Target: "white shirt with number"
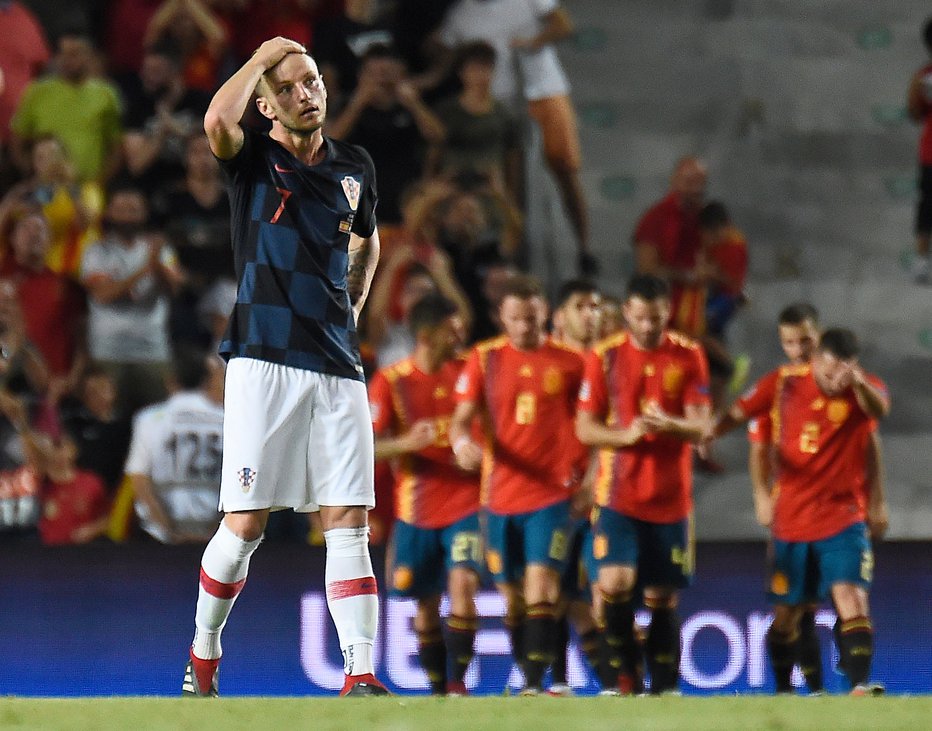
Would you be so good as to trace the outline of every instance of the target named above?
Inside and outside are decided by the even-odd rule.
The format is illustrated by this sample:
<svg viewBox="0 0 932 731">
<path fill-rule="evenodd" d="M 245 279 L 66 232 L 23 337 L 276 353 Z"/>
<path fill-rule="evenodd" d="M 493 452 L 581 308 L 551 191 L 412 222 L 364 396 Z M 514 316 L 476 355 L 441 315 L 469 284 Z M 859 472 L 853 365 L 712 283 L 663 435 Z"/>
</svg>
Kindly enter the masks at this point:
<svg viewBox="0 0 932 731">
<path fill-rule="evenodd" d="M 167 400 L 141 410 L 134 419 L 132 440 L 125 470 L 128 475 L 146 475 L 151 481 L 155 495 L 162 503 L 178 531 L 196 534 L 208 539 L 214 532 L 219 522 L 218 503 L 221 470 L 223 407 L 197 391 L 185 391 L 174 395 Z M 164 529 L 152 520 L 147 506 L 137 498 L 135 508 L 143 529 L 159 541 L 165 542 L 168 538 Z"/>
<path fill-rule="evenodd" d="M 540 32 L 543 18 L 559 8 L 560 0 L 459 0 L 448 13 L 441 28 L 441 42 L 452 49 L 463 43 L 481 40 L 490 43 L 498 53 L 492 84 L 492 95 L 506 103 L 521 95 L 528 101 L 569 94 L 569 84 L 553 44 L 548 44 L 536 51 L 516 51 L 511 48 L 512 39 L 530 39 Z"/>
</svg>

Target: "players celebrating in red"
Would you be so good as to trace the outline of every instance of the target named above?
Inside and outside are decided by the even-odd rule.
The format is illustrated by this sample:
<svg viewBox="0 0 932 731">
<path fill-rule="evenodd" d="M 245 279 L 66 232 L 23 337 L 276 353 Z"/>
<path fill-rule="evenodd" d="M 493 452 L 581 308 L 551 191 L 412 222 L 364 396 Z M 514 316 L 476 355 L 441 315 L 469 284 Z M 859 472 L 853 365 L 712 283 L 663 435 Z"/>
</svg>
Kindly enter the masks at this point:
<svg viewBox="0 0 932 731">
<path fill-rule="evenodd" d="M 520 276 L 507 283 L 499 311 L 505 335 L 475 346 L 457 384 L 457 405 L 449 432 L 458 464 L 465 469 L 477 469 L 482 463 L 482 482 L 487 515 L 487 564 L 506 602 L 506 621 L 512 632 L 513 655 L 526 675 L 525 694 L 538 694 L 544 673 L 554 658 L 554 615 L 560 592 L 560 576 L 566 560 L 570 520 L 570 499 L 585 466 L 587 454 L 573 435 L 575 398 L 582 376 L 583 362 L 580 354 L 548 339 L 545 333 L 546 307 L 539 284 L 533 278 Z M 486 452 L 471 438 L 470 425 L 481 409 L 487 417 L 489 443 Z"/>
<path fill-rule="evenodd" d="M 873 559 L 867 526 L 887 518 L 882 496 L 867 501 L 869 472 L 868 448 L 873 432 L 872 420 L 886 416 L 890 407 L 886 388 L 876 377 L 865 374 L 858 365 L 859 344 L 855 335 L 847 329 L 829 329 L 822 335 L 816 353 L 809 364 L 783 366 L 765 376 L 718 422 L 715 431 L 719 435 L 750 418 L 771 413 L 777 478 L 773 494 L 773 549 L 769 595 L 775 606 L 775 616 L 766 641 L 779 692 L 791 691 L 790 675 L 797 656 L 800 617 L 806 604 L 831 596 L 841 621 L 839 636 L 841 664 L 856 694 L 876 693 L 881 688 L 868 684 L 873 647 L 867 592 L 872 579 Z"/>
<path fill-rule="evenodd" d="M 407 318 L 416 343 L 413 355 L 376 373 L 368 388 L 375 435 L 376 459 L 392 459 L 395 476 L 395 522 L 390 545 L 391 594 L 418 599 L 414 626 L 418 636 L 419 656 L 434 694 L 465 693 L 464 676 L 472 657 L 478 619 L 475 603 L 481 557 L 479 530 L 479 483 L 477 477 L 456 467 L 447 432 L 454 407 L 454 387 L 464 361 L 455 357 L 461 327 L 455 305 L 438 294 L 427 294 L 413 307 Z M 451 607 L 446 644 L 439 614 L 441 594 L 447 588 Z M 447 672 L 448 655 L 451 661 L 452 673 Z"/>
<path fill-rule="evenodd" d="M 593 553 L 599 567 L 597 585 L 602 600 L 603 652 L 600 675 L 605 693 L 629 692 L 637 688 L 638 652 L 633 630 L 636 590 L 643 587 L 644 601 L 652 616 L 645 647 L 653 694 L 674 690 L 678 681 L 679 627 L 676 612 L 678 590 L 688 584 L 693 571 L 693 552 L 690 520 L 692 505 L 692 442 L 698 441 L 709 427 L 710 413 L 708 369 L 700 345 L 685 336 L 665 329 L 670 313 L 670 297 L 667 283 L 652 275 L 636 275 L 629 283 L 623 308 L 628 330 L 597 343 L 586 359 L 585 379 L 580 391 L 576 431 L 582 443 L 601 448 L 595 491 L 598 516 L 594 524 Z"/>
</svg>

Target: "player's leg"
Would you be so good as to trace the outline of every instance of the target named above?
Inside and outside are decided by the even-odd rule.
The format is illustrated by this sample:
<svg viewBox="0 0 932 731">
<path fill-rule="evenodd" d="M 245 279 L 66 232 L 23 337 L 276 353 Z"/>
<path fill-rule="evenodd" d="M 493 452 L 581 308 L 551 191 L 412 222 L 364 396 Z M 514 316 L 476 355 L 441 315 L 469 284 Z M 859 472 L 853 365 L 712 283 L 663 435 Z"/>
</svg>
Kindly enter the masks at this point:
<svg viewBox="0 0 932 731">
<path fill-rule="evenodd" d="M 199 593 L 195 619 L 196 631 L 190 654 L 191 674 L 187 670 L 183 690 L 186 694 L 209 694 L 221 653 L 220 634 L 247 576 L 250 558 L 260 542 L 271 505 L 277 505 L 275 493 L 282 474 L 292 468 L 293 464 L 282 444 L 293 436 L 288 415 L 296 409 L 297 399 L 281 400 L 281 368 L 247 358 L 235 358 L 228 365 L 225 376 L 226 390 L 223 431 L 224 447 L 221 472 L 220 507 L 226 514 L 216 533 L 205 549 L 201 565 Z M 277 431 L 270 428 L 270 418 L 280 418 Z"/>
<path fill-rule="evenodd" d="M 804 609 L 800 621 L 800 631 L 798 643 L 798 663 L 810 693 L 822 693 L 824 689 L 822 655 L 820 641 L 818 635 L 816 621 L 816 614 L 818 610 L 818 604 L 808 604 Z"/>
<path fill-rule="evenodd" d="M 475 639 L 478 628 L 478 615 L 475 599 L 479 586 L 479 574 L 481 558 L 481 546 L 478 515 L 472 514 L 453 524 L 442 532 L 447 571 L 447 590 L 450 606 L 450 613 L 447 623 L 446 647 L 450 663 L 450 671 L 446 689 L 449 694 L 463 695 L 467 692 L 464 680 L 467 669 L 473 658 Z"/>
<path fill-rule="evenodd" d="M 555 651 L 554 659 L 551 665 L 551 685 L 548 691 L 551 695 L 570 695 L 572 692 L 567 682 L 567 657 L 570 639 L 570 623 L 569 610 L 572 602 L 578 601 L 580 590 L 580 578 L 584 573 L 581 554 L 583 538 L 582 529 L 578 522 L 574 525 L 566 567 L 561 577 L 560 597 L 555 609 L 555 634 L 553 643 Z"/>
<path fill-rule="evenodd" d="M 803 542 L 789 542 L 774 540 L 770 548 L 769 567 L 769 585 L 768 598 L 774 606 L 774 619 L 766 635 L 766 644 L 778 694 L 793 694 L 792 671 L 798 660 L 799 654 L 800 620 L 806 600 L 816 594 L 810 557 L 810 544 Z"/>
<path fill-rule="evenodd" d="M 306 452 L 308 484 L 312 497 L 310 507 L 319 506 L 326 547 L 326 563 L 325 576 L 328 608 L 335 624 L 344 658 L 344 671 L 347 677 L 341 694 L 367 695 L 385 693 L 385 689 L 374 677 L 373 654 L 379 611 L 378 592 L 369 550 L 368 510 L 374 507 L 374 446 L 366 389 L 362 382 L 308 372 L 307 379 L 317 381 Z"/>
<path fill-rule="evenodd" d="M 213 537 L 206 546 L 201 563 L 198 597 L 195 616 L 195 634 L 190 651 L 189 667 L 186 671 L 183 692 L 189 695 L 216 695 L 218 691 L 216 675 L 222 653 L 221 634 L 236 600 L 246 581 L 250 558 L 259 545 L 269 510 L 260 510 L 227 514 Z"/>
<path fill-rule="evenodd" d="M 525 569 L 523 553 L 519 539 L 519 523 L 522 516 L 499 515 L 488 511 L 485 517 L 486 564 L 492 579 L 505 602 L 505 613 L 503 622 L 509 635 L 513 659 L 524 674 L 525 643 L 524 638 L 526 607 L 521 582 Z"/>
<path fill-rule="evenodd" d="M 602 627 L 602 643 L 599 664 L 599 676 L 604 692 L 635 692 L 635 679 L 640 652 L 634 632 L 635 594 L 639 548 L 636 528 L 630 519 L 608 508 L 601 508 L 593 526 L 593 556 L 598 567 L 596 590 L 598 601 L 593 601 L 600 609 L 599 617 Z"/>
<path fill-rule="evenodd" d="M 651 613 L 651 620 L 645 643 L 645 654 L 651 681 L 651 694 L 658 694 L 677 690 L 679 678 L 680 646 L 680 621 L 677 613 L 678 591 L 691 583 L 694 565 L 692 522 L 689 518 L 670 524 L 649 523 L 644 521 L 636 521 L 640 547 L 639 570 L 640 580 L 644 587 L 644 603 Z"/>
<path fill-rule="evenodd" d="M 869 684 L 873 652 L 873 625 L 870 617 L 868 595 L 873 573 L 873 555 L 866 526 L 862 523 L 857 523 L 837 535 L 817 543 L 819 562 L 823 588 L 829 589 L 839 617 L 838 636 L 841 664 L 854 692 L 861 694 L 882 692 L 882 687 Z"/>
<path fill-rule="evenodd" d="M 524 532 L 524 557 L 527 563 L 524 581 L 524 593 L 527 606 L 525 625 L 525 671 L 528 692 L 540 691 L 545 672 L 553 661 L 556 649 L 554 644 L 556 611 L 560 595 L 560 577 L 565 567 L 569 549 L 570 523 L 569 501 L 564 501 L 533 512 L 527 516 Z"/>
<path fill-rule="evenodd" d="M 421 528 L 397 519 L 394 525 L 389 550 L 390 574 L 389 584 L 391 597 L 417 598 L 417 611 L 413 622 L 418 641 L 418 654 L 421 665 L 428 677 L 432 695 L 445 693 L 447 657 L 439 611 L 440 600 L 444 585 L 443 552 L 439 530 Z"/>
</svg>

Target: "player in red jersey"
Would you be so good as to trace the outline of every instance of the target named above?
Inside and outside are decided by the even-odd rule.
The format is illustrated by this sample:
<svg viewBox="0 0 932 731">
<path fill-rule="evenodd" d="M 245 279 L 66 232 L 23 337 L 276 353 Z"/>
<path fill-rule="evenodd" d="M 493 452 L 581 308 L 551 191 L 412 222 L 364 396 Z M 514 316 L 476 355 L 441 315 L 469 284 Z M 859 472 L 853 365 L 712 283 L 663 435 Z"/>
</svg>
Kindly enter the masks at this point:
<svg viewBox="0 0 932 731">
<path fill-rule="evenodd" d="M 545 333 L 546 305 L 538 281 L 522 275 L 508 282 L 499 312 L 505 335 L 475 346 L 455 388 L 458 402 L 449 431 L 458 464 L 465 469 L 482 468 L 483 497 L 486 508 L 487 564 L 506 602 L 506 621 L 512 633 L 513 655 L 526 674 L 526 694 L 538 694 L 544 673 L 554 658 L 554 616 L 560 593 L 560 577 L 565 565 L 571 526 L 570 500 L 584 470 L 586 456 L 572 431 L 576 396 L 583 372 L 582 355 L 549 339 Z M 487 418 L 488 446 L 485 452 L 470 436 L 470 424 L 481 410 Z"/>
<path fill-rule="evenodd" d="M 600 636 L 593 612 L 590 581 L 584 557 L 591 552 L 590 516 L 592 505 L 591 481 L 593 461 L 589 466 L 581 489 L 576 492 L 572 506 L 574 528 L 566 570 L 562 578 L 562 595 L 557 618 L 556 655 L 551 667 L 551 685 L 548 691 L 551 695 L 572 695 L 572 690 L 567 682 L 567 650 L 569 642 L 569 624 L 573 626 L 584 654 L 593 667 L 597 667 L 600 642 Z M 552 319 L 552 338 L 582 353 L 591 347 L 601 332 L 602 313 L 601 309 L 602 297 L 596 286 L 585 280 L 574 279 L 564 282 L 560 287 Z"/>
<path fill-rule="evenodd" d="M 856 336 L 847 329 L 826 330 L 810 363 L 784 366 L 766 375 L 721 418 L 714 431 L 719 435 L 749 419 L 770 413 L 776 472 L 772 512 L 773 547 L 769 597 L 775 605 L 775 617 L 766 640 L 779 692 L 791 691 L 790 674 L 796 661 L 801 617 L 807 605 L 831 595 L 841 622 L 838 635 L 841 666 L 857 695 L 880 690 L 868 683 L 873 647 L 867 591 L 872 579 L 873 557 L 867 528 L 886 526 L 886 508 L 882 495 L 868 499 L 870 468 L 869 448 L 876 419 L 886 416 L 890 407 L 886 387 L 876 377 L 865 374 L 857 363 L 859 348 Z"/>
<path fill-rule="evenodd" d="M 629 692 L 638 687 L 637 670 L 639 654 L 633 631 L 636 590 L 643 589 L 644 602 L 653 614 L 645 645 L 652 694 L 674 690 L 678 681 L 679 625 L 676 613 L 679 589 L 688 585 L 693 569 L 691 518 L 692 504 L 692 445 L 709 428 L 710 412 L 708 367 L 699 343 L 666 328 L 670 306 L 669 287 L 654 275 L 636 275 L 629 283 L 623 309 L 629 330 L 600 341 L 587 356 L 585 378 L 580 391 L 576 430 L 582 443 L 600 448 L 595 494 L 598 516 L 594 524 L 593 554 L 598 566 L 597 588 L 602 602 L 603 648 L 600 676 L 605 693 Z"/>
<path fill-rule="evenodd" d="M 391 459 L 395 478 L 395 522 L 390 547 L 390 583 L 392 595 L 417 598 L 417 611 L 413 624 L 418 636 L 419 657 L 434 694 L 465 694 L 464 675 L 471 660 L 478 620 L 475 603 L 481 558 L 479 531 L 479 480 L 456 466 L 447 432 L 455 404 L 454 388 L 464 361 L 455 357 L 462 328 L 456 305 L 438 294 L 425 295 L 410 311 L 408 321 L 416 343 L 413 355 L 377 372 L 369 384 L 369 396 L 375 434 L 376 459 Z M 447 589 L 451 608 L 445 644 L 440 615 L 441 593 Z M 447 673 L 448 655 L 452 662 L 452 675 Z"/>
</svg>

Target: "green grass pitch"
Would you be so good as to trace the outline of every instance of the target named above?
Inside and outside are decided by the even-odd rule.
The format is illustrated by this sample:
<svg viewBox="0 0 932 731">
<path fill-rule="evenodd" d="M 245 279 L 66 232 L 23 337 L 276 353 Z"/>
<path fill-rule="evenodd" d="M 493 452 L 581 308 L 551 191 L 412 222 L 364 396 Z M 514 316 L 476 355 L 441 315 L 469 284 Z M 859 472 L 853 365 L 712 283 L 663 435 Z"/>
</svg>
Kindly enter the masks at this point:
<svg viewBox="0 0 932 731">
<path fill-rule="evenodd" d="M 297 698 L 229 698 L 217 699 L 115 698 L 50 699 L 0 698 L 0 729 L 48 731 L 193 731 L 218 730 L 281 731 L 293 729 L 363 731 L 431 731 L 435 729 L 476 729 L 500 731 L 525 731 L 621 729 L 694 731 L 732 729 L 766 730 L 793 729 L 833 730 L 902 729 L 917 730 L 931 727 L 932 696 L 867 698 L 830 697 L 814 698 L 778 698 L 763 696 L 688 698 L 523 698 L 513 697 L 435 698 L 395 696 L 388 698 L 344 699 L 315 697 Z"/>
</svg>

